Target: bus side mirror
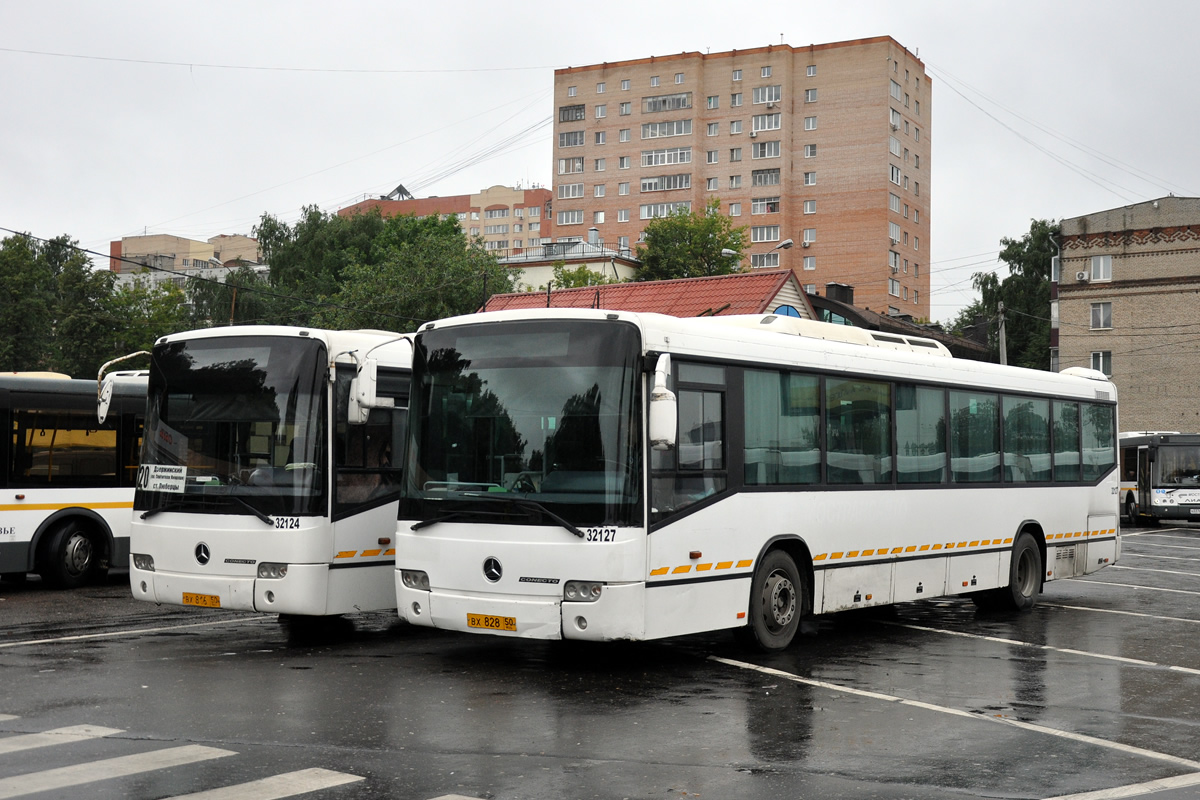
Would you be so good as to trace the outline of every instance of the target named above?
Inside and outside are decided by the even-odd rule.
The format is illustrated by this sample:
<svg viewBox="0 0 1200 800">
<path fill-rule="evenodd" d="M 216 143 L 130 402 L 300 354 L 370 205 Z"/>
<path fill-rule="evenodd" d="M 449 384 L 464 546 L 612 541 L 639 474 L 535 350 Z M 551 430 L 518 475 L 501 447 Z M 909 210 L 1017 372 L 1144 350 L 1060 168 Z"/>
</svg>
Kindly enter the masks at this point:
<svg viewBox="0 0 1200 800">
<path fill-rule="evenodd" d="M 676 443 L 677 429 L 677 397 L 665 386 L 671 371 L 670 354 L 661 354 L 656 364 L 654 382 L 650 397 L 649 416 L 649 435 L 652 448 L 663 451 L 673 449 Z"/>
<path fill-rule="evenodd" d="M 377 372 L 378 362 L 374 359 L 366 359 L 358 365 L 356 377 L 351 380 L 348 403 L 348 423 L 353 424 L 365 424 L 368 420 L 370 410 L 374 408 L 394 408 L 394 398 L 379 397 L 377 393 Z"/>
<path fill-rule="evenodd" d="M 104 425 L 110 408 L 114 389 L 114 380 L 112 375 L 104 377 L 100 385 L 97 398 L 97 420 L 100 425 Z"/>
</svg>

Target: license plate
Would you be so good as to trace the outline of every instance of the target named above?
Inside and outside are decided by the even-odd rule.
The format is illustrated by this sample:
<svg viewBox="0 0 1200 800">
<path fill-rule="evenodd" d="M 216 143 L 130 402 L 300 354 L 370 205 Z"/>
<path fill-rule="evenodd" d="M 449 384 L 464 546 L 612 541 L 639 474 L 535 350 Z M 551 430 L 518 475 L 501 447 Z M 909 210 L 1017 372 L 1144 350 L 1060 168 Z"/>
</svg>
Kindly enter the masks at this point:
<svg viewBox="0 0 1200 800">
<path fill-rule="evenodd" d="M 513 632 L 517 632 L 517 622 L 516 618 L 476 614 L 467 613 L 467 620 L 468 627 L 481 629 Z"/>
<path fill-rule="evenodd" d="M 182 601 L 184 605 L 196 606 L 210 608 L 221 608 L 220 597 L 218 596 L 203 594 L 187 593 L 183 593 L 182 597 Z"/>
<path fill-rule="evenodd" d="M 1190 510 L 1190 514 L 1200 514 L 1200 508 L 1193 508 L 1191 509 Z"/>
</svg>

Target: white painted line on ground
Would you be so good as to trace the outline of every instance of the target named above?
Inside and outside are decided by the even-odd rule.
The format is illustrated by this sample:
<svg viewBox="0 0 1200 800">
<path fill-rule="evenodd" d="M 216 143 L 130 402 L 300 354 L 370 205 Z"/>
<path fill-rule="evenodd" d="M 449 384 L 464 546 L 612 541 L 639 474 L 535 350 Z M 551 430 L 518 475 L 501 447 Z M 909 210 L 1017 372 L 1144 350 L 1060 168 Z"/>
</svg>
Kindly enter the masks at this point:
<svg viewBox="0 0 1200 800">
<path fill-rule="evenodd" d="M 0 755 L 49 746 L 73 743 L 122 733 L 123 729 L 118 729 L 87 725 L 80 725 L 44 731 L 40 733 L 19 735 L 0 738 Z"/>
<path fill-rule="evenodd" d="M 853 688 L 823 681 L 805 678 L 776 669 L 709 655 L 709 660 L 840 693 L 882 700 L 950 715 L 999 723 L 1035 732 L 1118 751 L 1125 753 L 1184 766 L 1193 770 L 1200 770 L 1200 763 L 1174 756 L 1082 734 L 1056 729 L 999 716 L 986 716 L 956 709 Z"/>
<path fill-rule="evenodd" d="M 1182 550 L 1194 552 L 1200 552 L 1200 547 L 1192 546 L 1170 545 L 1145 542 L 1139 544 L 1148 548 L 1169 549 Z"/>
<path fill-rule="evenodd" d="M 1194 596 L 1200 596 L 1200 592 L 1174 589 L 1107 582 L 1089 579 L 1083 579 L 1072 582 L 1072 585 L 1093 585 L 1110 586 L 1128 589 L 1133 589 L 1182 594 Z"/>
<path fill-rule="evenodd" d="M 1117 662 L 1130 665 L 1171 670 L 1191 674 L 1200 675 L 1200 669 L 1163 664 L 1150 661 L 1068 648 L 1063 648 L 1023 641 L 924 626 L 880 620 L 881 624 L 914 630 L 1015 646 L 1027 647 L 1036 649 Z"/>
<path fill-rule="evenodd" d="M 1200 619 L 1192 619 L 1157 615 L 1113 609 L 1085 607 L 1071 605 L 1039 602 L 1039 606 L 1065 609 L 1134 616 L 1162 621 L 1200 624 Z"/>
<path fill-rule="evenodd" d="M 54 791 L 107 779 L 116 778 L 208 760 L 237 754 L 231 751 L 196 745 L 189 745 L 173 748 L 85 763 L 0 779 L 0 800 L 41 792 Z"/>
<path fill-rule="evenodd" d="M 1171 789 L 1183 788 L 1200 784 L 1200 773 L 1190 773 L 1188 774 L 1131 785 L 1106 789 L 1047 798 L 1046 800 L 1119 800 Z"/>
<path fill-rule="evenodd" d="M 20 718 L 15 715 L 4 714 L 0 714 L 0 722 L 13 720 Z"/>
<path fill-rule="evenodd" d="M 86 640 L 145 634 L 184 629 L 222 625 L 251 621 L 258 621 L 258 617 L 245 617 L 207 622 L 191 623 L 181 625 L 139 629 L 132 629 L 92 634 L 83 634 L 52 638 L 4 643 L 0 644 L 0 649 L 25 646 Z"/>
<path fill-rule="evenodd" d="M 1135 553 L 1131 553 L 1123 551 L 1121 554 L 1121 559 L 1130 558 L 1143 558 L 1159 560 L 1176 560 L 1190 562 L 1200 562 L 1200 557 L 1187 557 L 1175 556 L 1155 555 Z"/>
<path fill-rule="evenodd" d="M 1113 564 L 1108 568 L 1118 570 L 1126 570 L 1144 572 L 1151 572 L 1155 573 L 1177 575 L 1191 577 L 1195 578 L 1200 577 L 1200 573 L 1179 571 L 1166 570 L 1147 568 L 1138 568 Z"/>
<path fill-rule="evenodd" d="M 278 775 L 255 781 L 191 794 L 176 796 L 179 800 L 271 800 L 277 800 L 319 790 L 364 780 L 364 777 L 317 768 L 313 768 Z"/>
</svg>

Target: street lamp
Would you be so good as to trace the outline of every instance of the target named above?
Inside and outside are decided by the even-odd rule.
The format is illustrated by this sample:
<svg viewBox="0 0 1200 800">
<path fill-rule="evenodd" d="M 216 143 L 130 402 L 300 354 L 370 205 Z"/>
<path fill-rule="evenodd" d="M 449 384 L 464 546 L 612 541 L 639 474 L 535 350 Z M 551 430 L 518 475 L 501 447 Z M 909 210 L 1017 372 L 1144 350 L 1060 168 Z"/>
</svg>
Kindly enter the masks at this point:
<svg viewBox="0 0 1200 800">
<path fill-rule="evenodd" d="M 790 238 L 784 240 L 771 249 L 771 251 L 784 249 L 782 250 L 791 249 L 794 245 L 794 241 Z"/>
</svg>

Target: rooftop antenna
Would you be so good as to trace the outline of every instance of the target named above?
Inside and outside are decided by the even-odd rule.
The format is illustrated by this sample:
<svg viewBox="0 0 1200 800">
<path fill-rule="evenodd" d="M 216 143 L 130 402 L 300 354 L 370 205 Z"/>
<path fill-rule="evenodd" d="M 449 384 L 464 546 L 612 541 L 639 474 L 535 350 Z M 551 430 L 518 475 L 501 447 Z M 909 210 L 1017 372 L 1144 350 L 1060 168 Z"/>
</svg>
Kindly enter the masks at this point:
<svg viewBox="0 0 1200 800">
<path fill-rule="evenodd" d="M 784 33 L 781 32 L 780 35 L 780 43 L 781 45 L 785 42 L 783 42 L 784 38 Z"/>
</svg>

